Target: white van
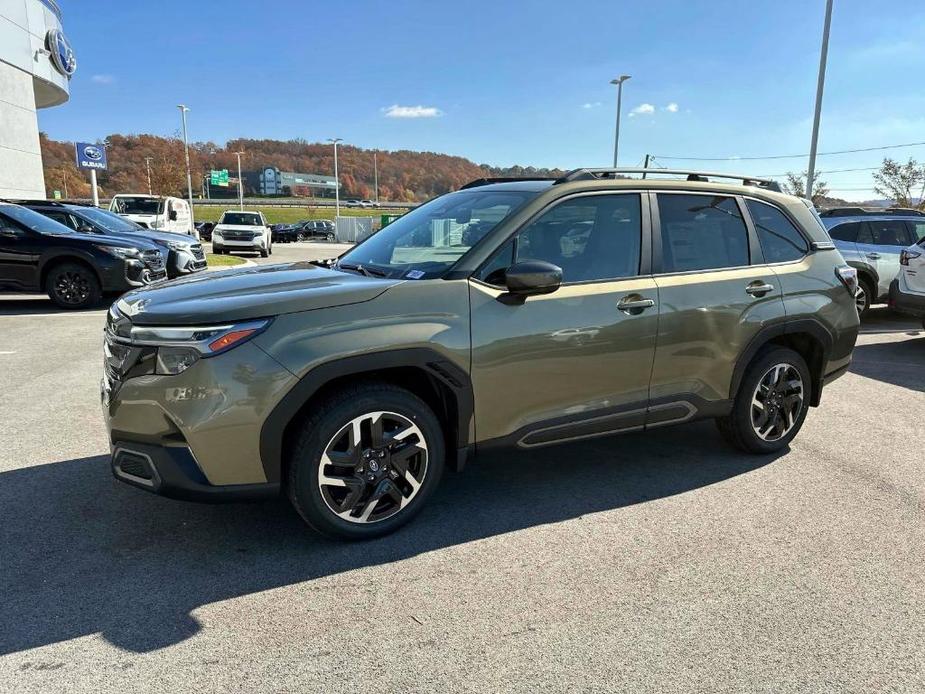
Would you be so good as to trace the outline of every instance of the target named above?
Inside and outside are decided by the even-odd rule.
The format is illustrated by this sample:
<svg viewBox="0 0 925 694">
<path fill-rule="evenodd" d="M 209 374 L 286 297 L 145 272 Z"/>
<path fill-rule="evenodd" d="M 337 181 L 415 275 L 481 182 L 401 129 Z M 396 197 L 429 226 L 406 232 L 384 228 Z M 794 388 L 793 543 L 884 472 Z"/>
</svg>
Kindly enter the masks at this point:
<svg viewBox="0 0 925 694">
<path fill-rule="evenodd" d="M 144 194 L 118 194 L 112 197 L 109 210 L 146 228 L 169 232 L 188 234 L 198 239 L 198 234 L 193 227 L 189 204 L 186 200 L 180 198 L 168 196 L 164 197 Z"/>
</svg>

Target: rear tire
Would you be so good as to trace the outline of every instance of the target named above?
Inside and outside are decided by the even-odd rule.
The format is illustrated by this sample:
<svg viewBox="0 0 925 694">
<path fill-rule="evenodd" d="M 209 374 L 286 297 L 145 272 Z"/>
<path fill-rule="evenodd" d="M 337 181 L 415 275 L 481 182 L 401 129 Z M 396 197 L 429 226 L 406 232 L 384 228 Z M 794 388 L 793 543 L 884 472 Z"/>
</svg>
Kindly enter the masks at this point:
<svg viewBox="0 0 925 694">
<path fill-rule="evenodd" d="M 369 383 L 341 390 L 315 406 L 300 428 L 297 441 L 289 458 L 287 492 L 295 509 L 312 528 L 330 537 L 353 540 L 376 538 L 392 532 L 412 519 L 424 505 L 437 486 L 444 468 L 445 453 L 441 426 L 431 409 L 416 395 L 394 385 Z"/>
<path fill-rule="evenodd" d="M 869 309 L 874 297 L 875 291 L 871 283 L 865 279 L 859 279 L 858 292 L 855 297 L 856 301 L 856 305 L 859 316 L 865 315 Z"/>
<path fill-rule="evenodd" d="M 95 273 L 90 267 L 77 263 L 63 263 L 51 269 L 46 278 L 45 289 L 50 299 L 61 308 L 72 310 L 85 309 L 96 305 L 101 301 L 102 295 L 100 283 Z"/>
<path fill-rule="evenodd" d="M 741 383 L 730 414 L 716 420 L 720 432 L 728 443 L 745 452 L 759 454 L 771 453 L 785 448 L 801 429 L 807 413 L 812 394 L 811 376 L 805 361 L 798 353 L 788 348 L 771 346 L 756 357 L 746 371 Z"/>
<path fill-rule="evenodd" d="M 260 248 L 259 253 L 261 257 L 266 258 L 269 256 L 269 251 L 266 249 L 261 249 Z"/>
</svg>

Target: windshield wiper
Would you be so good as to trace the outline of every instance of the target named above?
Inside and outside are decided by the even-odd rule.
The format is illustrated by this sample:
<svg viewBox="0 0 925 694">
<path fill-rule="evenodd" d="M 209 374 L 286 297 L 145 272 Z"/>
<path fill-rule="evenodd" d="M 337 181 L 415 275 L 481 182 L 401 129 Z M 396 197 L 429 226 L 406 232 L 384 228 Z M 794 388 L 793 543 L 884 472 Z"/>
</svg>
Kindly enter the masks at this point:
<svg viewBox="0 0 925 694">
<path fill-rule="evenodd" d="M 335 267 L 358 272 L 363 275 L 369 277 L 386 277 L 387 273 L 377 268 L 372 268 L 366 267 L 360 264 L 350 263 L 344 263 L 340 262 Z"/>
</svg>

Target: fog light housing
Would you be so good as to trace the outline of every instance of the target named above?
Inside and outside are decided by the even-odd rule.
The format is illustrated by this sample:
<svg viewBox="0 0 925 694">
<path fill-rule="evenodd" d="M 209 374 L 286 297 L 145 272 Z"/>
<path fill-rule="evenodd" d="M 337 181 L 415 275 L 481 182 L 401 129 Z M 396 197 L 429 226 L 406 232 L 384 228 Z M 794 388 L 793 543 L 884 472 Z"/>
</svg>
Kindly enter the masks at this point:
<svg viewBox="0 0 925 694">
<path fill-rule="evenodd" d="M 192 347 L 161 347 L 157 348 L 156 367 L 155 373 L 161 375 L 176 375 L 183 372 L 199 360 L 200 354 L 198 350 Z"/>
</svg>

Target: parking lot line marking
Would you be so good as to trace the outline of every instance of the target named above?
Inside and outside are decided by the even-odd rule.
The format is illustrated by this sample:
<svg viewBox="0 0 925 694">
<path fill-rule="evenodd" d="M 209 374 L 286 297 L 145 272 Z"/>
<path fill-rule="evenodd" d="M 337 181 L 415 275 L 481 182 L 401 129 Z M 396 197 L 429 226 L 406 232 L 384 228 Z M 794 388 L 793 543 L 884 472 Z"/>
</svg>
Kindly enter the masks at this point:
<svg viewBox="0 0 925 694">
<path fill-rule="evenodd" d="M 0 351 L 0 355 L 10 355 L 15 354 L 18 352 L 16 351 Z"/>
</svg>

